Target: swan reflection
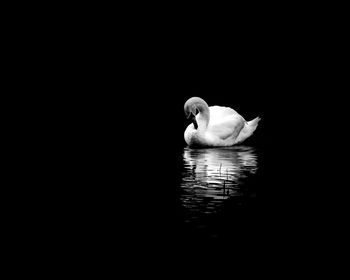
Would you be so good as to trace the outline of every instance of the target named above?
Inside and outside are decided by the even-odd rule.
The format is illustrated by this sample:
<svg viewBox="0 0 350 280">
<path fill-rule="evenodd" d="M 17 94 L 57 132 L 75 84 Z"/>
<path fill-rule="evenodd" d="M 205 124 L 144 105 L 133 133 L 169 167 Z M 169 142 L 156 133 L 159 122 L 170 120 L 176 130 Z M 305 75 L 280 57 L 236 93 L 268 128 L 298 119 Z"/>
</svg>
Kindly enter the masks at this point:
<svg viewBox="0 0 350 280">
<path fill-rule="evenodd" d="M 183 154 L 184 166 L 184 170 L 182 176 L 182 182 L 181 186 L 183 191 L 181 199 L 184 206 L 190 208 L 196 208 L 204 206 L 207 209 L 213 209 L 217 203 L 231 196 L 240 195 L 240 189 L 241 179 L 255 173 L 257 169 L 257 158 L 255 149 L 247 146 L 234 146 L 232 147 L 213 148 L 203 149 L 193 149 L 186 147 Z"/>
</svg>

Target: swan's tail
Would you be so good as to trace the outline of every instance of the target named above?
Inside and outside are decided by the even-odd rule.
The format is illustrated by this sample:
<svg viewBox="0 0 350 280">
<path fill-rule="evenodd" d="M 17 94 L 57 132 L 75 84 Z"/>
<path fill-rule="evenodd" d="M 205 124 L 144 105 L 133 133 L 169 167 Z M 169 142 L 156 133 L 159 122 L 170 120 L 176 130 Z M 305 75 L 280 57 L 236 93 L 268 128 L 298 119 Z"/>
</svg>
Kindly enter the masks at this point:
<svg viewBox="0 0 350 280">
<path fill-rule="evenodd" d="M 251 136 L 256 129 L 261 118 L 259 117 L 245 123 L 245 125 L 241 131 L 236 139 L 235 144 L 241 143 L 242 142 L 246 139 Z"/>
<path fill-rule="evenodd" d="M 254 131 L 257 127 L 259 122 L 261 119 L 260 117 L 256 117 L 256 118 L 248 122 L 247 123 L 246 125 L 250 127 L 251 127 L 253 133 Z"/>
</svg>

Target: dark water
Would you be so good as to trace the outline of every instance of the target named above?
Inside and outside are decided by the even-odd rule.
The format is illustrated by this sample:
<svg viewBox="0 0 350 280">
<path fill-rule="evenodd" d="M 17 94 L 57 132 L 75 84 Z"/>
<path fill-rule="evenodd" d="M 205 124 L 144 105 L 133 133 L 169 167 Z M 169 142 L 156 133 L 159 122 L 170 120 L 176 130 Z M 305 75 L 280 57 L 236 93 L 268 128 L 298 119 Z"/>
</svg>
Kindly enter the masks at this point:
<svg viewBox="0 0 350 280">
<path fill-rule="evenodd" d="M 256 196 L 256 186 L 251 183 L 255 178 L 259 168 L 259 162 L 258 151 L 254 147 L 246 146 L 236 146 L 231 147 L 200 149 L 193 149 L 186 147 L 183 151 L 183 164 L 180 197 L 183 221 L 194 234 L 203 234 L 206 238 L 219 237 L 226 234 L 236 226 L 238 227 L 242 226 L 242 219 L 250 219 L 245 213 L 250 212 L 250 208 L 254 208 L 254 203 Z"/>
<path fill-rule="evenodd" d="M 232 196 L 243 195 L 240 191 L 240 186 L 243 178 L 255 174 L 257 170 L 257 156 L 253 147 L 243 147 L 235 148 L 195 149 L 185 148 L 183 153 L 184 165 L 184 171 L 182 175 L 182 185 L 183 193 L 181 197 L 184 207 L 192 210 L 196 210 L 206 208 L 206 213 L 212 213 L 221 205 L 222 201 Z"/>
</svg>

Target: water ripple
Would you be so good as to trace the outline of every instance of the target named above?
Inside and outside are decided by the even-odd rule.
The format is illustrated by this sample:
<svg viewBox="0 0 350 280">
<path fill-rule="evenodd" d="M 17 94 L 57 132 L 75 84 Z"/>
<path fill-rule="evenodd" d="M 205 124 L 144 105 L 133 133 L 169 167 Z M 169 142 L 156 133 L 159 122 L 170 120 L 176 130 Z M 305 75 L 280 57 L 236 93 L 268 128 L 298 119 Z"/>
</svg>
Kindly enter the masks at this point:
<svg viewBox="0 0 350 280">
<path fill-rule="evenodd" d="M 206 213 L 216 212 L 222 201 L 230 197 L 242 195 L 240 191 L 241 187 L 242 179 L 255 173 L 257 169 L 257 155 L 254 147 L 242 146 L 215 148 L 201 149 L 193 149 L 186 147 L 183 153 L 183 158 L 182 189 L 181 200 L 184 207 L 193 211 L 198 211 Z"/>
</svg>

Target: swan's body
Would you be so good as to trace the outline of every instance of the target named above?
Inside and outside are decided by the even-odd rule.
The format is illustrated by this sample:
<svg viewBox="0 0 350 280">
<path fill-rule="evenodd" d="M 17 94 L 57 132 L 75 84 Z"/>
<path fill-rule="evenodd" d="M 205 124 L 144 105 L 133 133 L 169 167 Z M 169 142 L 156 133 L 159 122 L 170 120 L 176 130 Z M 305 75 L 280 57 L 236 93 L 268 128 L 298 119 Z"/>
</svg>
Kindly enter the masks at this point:
<svg viewBox="0 0 350 280">
<path fill-rule="evenodd" d="M 259 117 L 258 117 L 248 122 L 234 110 L 228 107 L 214 106 L 209 107 L 203 99 L 196 97 L 191 97 L 185 104 L 185 112 L 188 116 L 192 116 L 193 123 L 189 125 L 185 131 L 184 135 L 186 143 L 190 146 L 208 147 L 223 146 L 231 146 L 242 142 L 254 133 L 260 119 Z M 197 115 L 196 113 L 198 109 L 199 113 Z"/>
</svg>

